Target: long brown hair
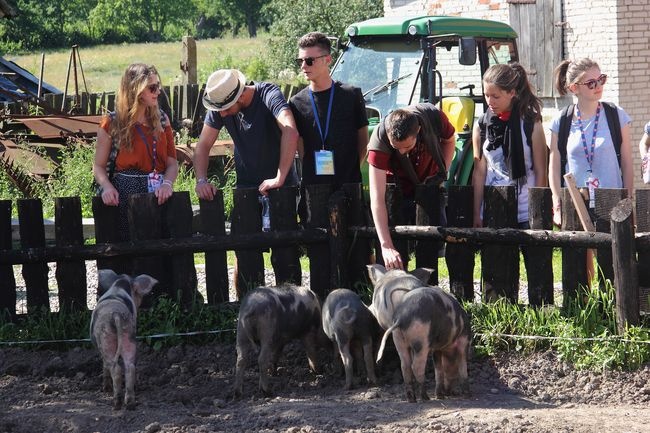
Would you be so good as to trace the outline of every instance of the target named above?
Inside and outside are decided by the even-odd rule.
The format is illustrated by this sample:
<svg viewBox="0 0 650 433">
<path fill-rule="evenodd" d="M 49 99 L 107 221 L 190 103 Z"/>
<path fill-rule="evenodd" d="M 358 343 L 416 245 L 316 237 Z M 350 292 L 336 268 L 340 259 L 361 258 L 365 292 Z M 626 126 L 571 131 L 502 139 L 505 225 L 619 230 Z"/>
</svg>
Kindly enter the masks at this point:
<svg viewBox="0 0 650 433">
<path fill-rule="evenodd" d="M 493 84 L 505 91 L 515 91 L 515 96 L 513 99 L 513 105 L 519 112 L 522 117 L 531 120 L 538 121 L 542 121 L 542 104 L 540 99 L 534 94 L 532 86 L 529 81 L 525 69 L 518 63 L 512 63 L 510 64 L 498 64 L 490 66 L 485 73 L 483 77 L 483 82 L 489 84 Z"/>
<path fill-rule="evenodd" d="M 147 91 L 148 80 L 152 76 L 160 76 L 154 66 L 141 63 L 133 63 L 127 67 L 122 78 L 116 97 L 116 111 L 114 120 L 111 123 L 111 136 L 117 139 L 118 148 L 132 151 L 133 147 L 132 138 L 132 131 L 137 121 L 136 114 L 141 107 L 139 97 L 143 91 Z M 163 131 L 160 110 L 158 107 L 146 107 L 145 114 L 147 120 L 153 129 L 154 136 L 158 137 Z"/>
</svg>

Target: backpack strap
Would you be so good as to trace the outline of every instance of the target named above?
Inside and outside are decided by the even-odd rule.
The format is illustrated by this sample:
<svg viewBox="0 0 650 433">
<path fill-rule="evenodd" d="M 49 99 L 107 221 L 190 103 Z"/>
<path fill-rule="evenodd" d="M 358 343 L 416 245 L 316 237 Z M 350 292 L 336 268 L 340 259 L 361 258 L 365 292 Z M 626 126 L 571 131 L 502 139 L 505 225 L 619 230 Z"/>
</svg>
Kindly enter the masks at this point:
<svg viewBox="0 0 650 433">
<path fill-rule="evenodd" d="M 564 186 L 564 182 L 565 168 L 567 164 L 567 143 L 575 107 L 574 104 L 570 104 L 563 109 L 561 113 L 558 135 L 558 140 L 557 144 L 560 155 L 560 174 L 561 186 Z"/>
<path fill-rule="evenodd" d="M 615 104 L 608 102 L 602 102 L 607 120 L 612 140 L 616 154 L 618 163 L 620 170 L 621 158 L 621 152 L 622 138 L 620 120 L 618 114 L 618 110 Z"/>
<path fill-rule="evenodd" d="M 117 137 L 111 136 L 111 148 L 107 162 L 107 166 L 106 168 L 109 181 L 112 182 L 114 174 L 116 162 L 117 155 L 119 151 L 119 147 L 117 141 Z M 113 110 L 113 112 L 108 112 L 111 122 L 115 122 L 116 114 Z"/>
</svg>

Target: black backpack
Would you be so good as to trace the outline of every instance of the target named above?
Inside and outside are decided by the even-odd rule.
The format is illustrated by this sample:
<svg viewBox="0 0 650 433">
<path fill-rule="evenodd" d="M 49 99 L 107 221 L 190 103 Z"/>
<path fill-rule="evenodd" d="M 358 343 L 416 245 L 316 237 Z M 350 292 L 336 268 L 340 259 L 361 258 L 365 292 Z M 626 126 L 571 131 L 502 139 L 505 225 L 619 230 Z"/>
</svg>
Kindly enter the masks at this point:
<svg viewBox="0 0 650 433">
<path fill-rule="evenodd" d="M 575 106 L 574 104 L 570 104 L 561 111 L 557 145 L 560 153 L 561 165 L 561 183 L 564 185 L 565 168 L 567 164 L 567 143 Z M 603 101 L 602 103 L 616 154 L 620 171 L 622 136 L 620 122 L 616 105 L 612 103 Z"/>
</svg>

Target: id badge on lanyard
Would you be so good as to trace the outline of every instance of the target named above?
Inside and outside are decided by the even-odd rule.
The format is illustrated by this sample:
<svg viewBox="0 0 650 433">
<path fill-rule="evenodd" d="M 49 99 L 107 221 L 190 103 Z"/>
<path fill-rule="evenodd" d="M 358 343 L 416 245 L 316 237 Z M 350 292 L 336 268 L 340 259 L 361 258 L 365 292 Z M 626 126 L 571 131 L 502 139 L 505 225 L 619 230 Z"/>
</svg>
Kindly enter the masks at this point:
<svg viewBox="0 0 650 433">
<path fill-rule="evenodd" d="M 586 185 L 588 189 L 589 193 L 589 207 L 591 208 L 595 208 L 595 191 L 599 186 L 599 180 L 596 176 L 595 178 L 590 172 L 589 175 L 586 181 Z"/>
<path fill-rule="evenodd" d="M 335 175 L 334 165 L 333 152 L 326 150 L 314 151 L 315 161 L 315 167 L 316 175 Z"/>
<path fill-rule="evenodd" d="M 154 171 L 148 174 L 148 192 L 155 192 L 161 185 L 163 180 L 163 176 L 159 173 L 155 171 Z"/>
</svg>

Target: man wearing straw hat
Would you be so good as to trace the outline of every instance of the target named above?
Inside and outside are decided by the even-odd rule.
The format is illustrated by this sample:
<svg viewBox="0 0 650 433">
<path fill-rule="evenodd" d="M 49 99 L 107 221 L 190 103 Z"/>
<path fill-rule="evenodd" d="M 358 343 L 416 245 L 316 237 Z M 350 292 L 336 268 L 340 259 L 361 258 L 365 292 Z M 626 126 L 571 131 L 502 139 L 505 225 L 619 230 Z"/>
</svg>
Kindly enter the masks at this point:
<svg viewBox="0 0 650 433">
<path fill-rule="evenodd" d="M 218 137 L 221 128 L 225 127 L 234 142 L 234 154 L 238 188 L 257 188 L 261 195 L 267 196 L 269 190 L 281 187 L 297 185 L 298 180 L 294 165 L 298 136 L 294 118 L 286 100 L 277 85 L 271 83 L 259 82 L 247 84 L 244 76 L 240 71 L 233 69 L 220 69 L 211 74 L 207 81 L 202 102 L 208 110 L 196 149 L 193 161 L 197 180 L 195 190 L 200 199 L 213 200 L 217 188 L 207 180 L 209 152 Z M 301 284 L 301 271 L 297 247 L 287 269 L 289 278 L 288 283 Z M 272 258 L 277 278 L 279 273 Z"/>
<path fill-rule="evenodd" d="M 238 187 L 256 187 L 262 195 L 267 195 L 268 190 L 287 185 L 297 185 L 297 177 L 293 163 L 297 147 L 298 134 L 292 113 L 281 91 L 275 84 L 262 82 L 246 85 L 245 77 L 240 71 L 233 69 L 220 69 L 211 74 L 207 81 L 202 103 L 208 110 L 195 152 L 194 165 L 197 180 L 196 191 L 199 198 L 209 200 L 213 199 L 216 187 L 207 181 L 207 175 L 209 151 L 219 135 L 221 128 L 225 127 L 234 142 L 234 153 Z"/>
</svg>

